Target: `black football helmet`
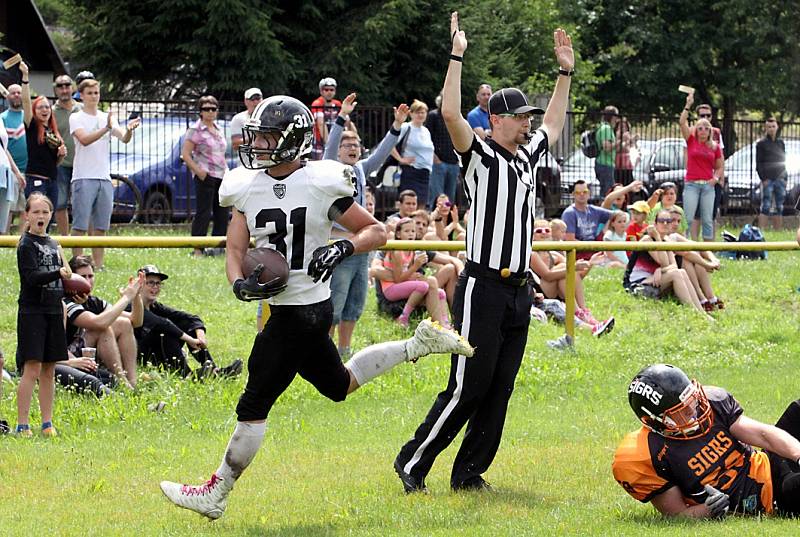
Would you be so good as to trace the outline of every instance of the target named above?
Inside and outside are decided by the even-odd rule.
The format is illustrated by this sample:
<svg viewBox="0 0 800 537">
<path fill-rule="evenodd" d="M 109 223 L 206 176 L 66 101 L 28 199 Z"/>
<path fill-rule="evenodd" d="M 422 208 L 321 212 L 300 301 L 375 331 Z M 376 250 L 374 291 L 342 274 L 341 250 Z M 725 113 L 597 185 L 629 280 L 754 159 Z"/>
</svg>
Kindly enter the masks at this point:
<svg viewBox="0 0 800 537">
<path fill-rule="evenodd" d="M 628 389 L 628 400 L 634 412 L 645 426 L 662 436 L 680 439 L 691 439 L 705 434 L 713 422 L 713 413 L 702 387 L 696 380 L 690 380 L 680 368 L 665 364 L 657 364 L 642 369 L 632 380 Z"/>
<path fill-rule="evenodd" d="M 243 126 L 243 142 L 238 149 L 240 161 L 247 169 L 261 169 L 270 168 L 279 164 L 293 161 L 306 155 L 311 151 L 313 139 L 313 120 L 310 110 L 300 101 L 291 97 L 280 95 L 271 97 L 259 103 Z M 257 146 L 256 142 L 258 138 L 272 133 L 276 142 L 264 140 Z"/>
</svg>

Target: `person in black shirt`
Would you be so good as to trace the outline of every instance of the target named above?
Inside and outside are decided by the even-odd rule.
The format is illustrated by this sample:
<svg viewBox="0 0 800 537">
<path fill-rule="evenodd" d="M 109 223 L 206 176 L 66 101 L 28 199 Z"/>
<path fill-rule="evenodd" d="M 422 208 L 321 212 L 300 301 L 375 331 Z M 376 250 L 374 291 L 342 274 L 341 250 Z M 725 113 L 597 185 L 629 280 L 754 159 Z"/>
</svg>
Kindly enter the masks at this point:
<svg viewBox="0 0 800 537">
<path fill-rule="evenodd" d="M 202 377 L 209 373 L 224 376 L 237 376 L 242 372 L 243 360 L 237 359 L 229 365 L 221 368 L 217 367 L 208 349 L 205 325 L 199 316 L 183 311 L 175 309 L 157 301 L 164 281 L 169 277 L 160 271 L 155 265 L 145 265 L 138 271 L 144 274 L 145 280 L 142 294 L 144 313 L 142 326 L 135 330 L 136 338 L 138 343 L 140 360 L 162 366 L 176 371 L 185 377 L 193 374 L 182 349 L 185 342 L 192 355 L 202 366 L 195 375 Z"/>
<path fill-rule="evenodd" d="M 429 181 L 428 200 L 427 206 L 433 210 L 436 206 L 436 202 L 439 195 L 445 193 L 449 200 L 456 200 L 456 191 L 459 175 L 459 168 L 458 159 L 448 132 L 440 111 L 442 97 L 441 93 L 435 100 L 437 108 L 431 111 L 426 118 L 425 125 L 430 132 L 434 148 L 434 161 Z"/>
<path fill-rule="evenodd" d="M 517 88 L 504 88 L 491 95 L 488 108 L 492 134 L 491 140 L 481 140 L 461 114 L 461 68 L 467 41 L 464 32 L 459 30 L 457 12 L 451 15 L 452 50 L 444 86 L 441 112 L 456 151 L 460 154 L 465 187 L 471 216 L 467 223 L 467 265 L 457 284 L 453 306 L 454 325 L 476 350 L 473 358 L 452 354 L 449 384 L 439 395 L 412 439 L 405 444 L 395 460 L 394 467 L 406 492 L 425 491 L 425 478 L 439 453 L 446 448 L 466 424 L 464 439 L 453 464 L 450 483 L 453 490 L 480 490 L 490 488 L 481 475 L 489 468 L 499 447 L 508 404 L 526 345 L 532 301 L 528 288 L 535 201 L 535 180 L 539 159 L 558 138 L 564 125 L 574 58 L 570 37 L 561 28 L 554 31 L 554 50 L 560 69 L 553 94 L 546 111 L 529 105 L 524 94 Z M 544 115 L 541 127 L 531 133 L 531 120 L 534 113 Z"/>
<path fill-rule="evenodd" d="M 20 277 L 20 292 L 18 300 L 17 335 L 18 339 L 17 352 L 18 367 L 22 366 L 22 376 L 17 393 L 18 421 L 16 432 L 21 436 L 32 437 L 29 422 L 30 407 L 34 386 L 39 382 L 39 399 L 42 421 L 42 433 L 46 436 L 56 436 L 56 431 L 52 424 L 55 385 L 54 380 L 55 362 L 66 360 L 67 356 L 62 300 L 64 294 L 62 279 L 71 278 L 71 269 L 64 262 L 63 252 L 57 242 L 47 235 L 46 230 L 53 215 L 53 204 L 45 195 L 35 192 L 26 199 L 25 215 L 29 230 L 23 234 L 17 249 L 17 258 Z"/>
<path fill-rule="evenodd" d="M 82 296 L 70 297 L 64 300 L 67 313 L 67 340 L 70 345 L 75 347 L 74 352 L 79 355 L 82 347 L 92 347 L 96 349 L 96 357 L 122 384 L 131 389 L 135 387 L 137 382 L 137 344 L 133 329 L 142 326 L 144 309 L 140 291 L 144 284 L 144 275 L 140 273 L 138 278 L 130 278 L 127 286 L 123 289 L 121 297 L 113 305 L 92 294 Z M 95 275 L 93 262 L 91 256 L 73 256 L 68 263 L 72 271 L 84 277 L 94 289 Z M 57 375 L 62 383 L 60 371 L 58 367 Z M 130 305 L 131 312 L 124 311 Z"/>
<path fill-rule="evenodd" d="M 775 118 L 770 116 L 765 123 L 765 136 L 756 143 L 756 167 L 761 183 L 761 208 L 758 218 L 758 224 L 761 229 L 766 229 L 768 216 L 771 216 L 772 229 L 782 229 L 782 216 L 787 184 L 786 155 L 784 141 L 777 136 L 779 126 Z M 770 208 L 774 198 L 774 209 Z"/>
<path fill-rule="evenodd" d="M 67 150 L 59 131 L 49 100 L 44 96 L 39 96 L 31 103 L 30 86 L 27 82 L 28 74 L 28 66 L 22 61 L 19 65 L 22 76 L 22 102 L 24 114 L 28 155 L 28 161 L 26 171 L 26 184 L 25 193 L 28 197 L 33 191 L 40 191 L 47 195 L 49 199 L 56 200 L 58 196 L 57 174 L 57 165 L 66 156 Z"/>
</svg>

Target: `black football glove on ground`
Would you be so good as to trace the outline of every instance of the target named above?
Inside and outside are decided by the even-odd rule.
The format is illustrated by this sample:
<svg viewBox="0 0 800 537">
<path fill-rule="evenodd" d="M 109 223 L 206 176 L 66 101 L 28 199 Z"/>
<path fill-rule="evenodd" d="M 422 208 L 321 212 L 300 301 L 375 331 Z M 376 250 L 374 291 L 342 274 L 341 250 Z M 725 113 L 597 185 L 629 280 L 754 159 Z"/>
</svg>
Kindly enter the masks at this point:
<svg viewBox="0 0 800 537">
<path fill-rule="evenodd" d="M 709 485 L 705 485 L 705 490 L 708 495 L 704 503 L 708 508 L 712 517 L 717 518 L 725 516 L 728 511 L 730 502 L 729 495 Z"/>
<path fill-rule="evenodd" d="M 311 276 L 315 283 L 321 280 L 326 281 L 330 278 L 336 266 L 344 259 L 354 253 L 354 246 L 350 240 L 343 239 L 335 242 L 329 245 L 320 247 L 314 250 L 311 261 L 308 268 L 308 275 Z"/>
<path fill-rule="evenodd" d="M 263 284 L 259 283 L 259 278 L 264 268 L 264 264 L 258 264 L 247 279 L 240 278 L 235 281 L 233 285 L 233 294 L 240 300 L 245 301 L 249 301 L 265 299 L 275 296 L 285 290 L 287 286 L 287 283 L 278 284 L 279 278 Z"/>
</svg>

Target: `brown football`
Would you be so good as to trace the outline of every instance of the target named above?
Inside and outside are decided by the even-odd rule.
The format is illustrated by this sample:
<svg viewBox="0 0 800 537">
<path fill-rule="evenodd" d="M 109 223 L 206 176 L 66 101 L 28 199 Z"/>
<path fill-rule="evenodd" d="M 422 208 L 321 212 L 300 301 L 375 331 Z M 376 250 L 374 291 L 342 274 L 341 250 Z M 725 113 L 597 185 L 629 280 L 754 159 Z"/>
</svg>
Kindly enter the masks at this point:
<svg viewBox="0 0 800 537">
<path fill-rule="evenodd" d="M 242 262 L 242 269 L 243 275 L 246 279 L 259 264 L 263 264 L 264 268 L 259 279 L 259 283 L 267 283 L 278 277 L 279 281 L 275 285 L 283 285 L 287 283 L 289 275 L 289 267 L 285 258 L 281 253 L 274 249 L 262 247 L 248 250 L 244 256 Z"/>
<path fill-rule="evenodd" d="M 63 286 L 65 295 L 72 296 L 79 294 L 87 294 L 91 292 L 91 287 L 88 281 L 81 275 L 73 273 L 70 279 L 62 279 Z"/>
</svg>

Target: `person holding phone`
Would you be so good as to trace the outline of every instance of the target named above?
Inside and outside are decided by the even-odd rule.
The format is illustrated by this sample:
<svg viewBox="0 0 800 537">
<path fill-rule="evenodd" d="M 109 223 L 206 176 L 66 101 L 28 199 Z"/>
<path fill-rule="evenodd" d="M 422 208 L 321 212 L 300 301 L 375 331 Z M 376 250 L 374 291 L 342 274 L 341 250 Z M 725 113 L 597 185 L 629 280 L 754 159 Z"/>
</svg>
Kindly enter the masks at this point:
<svg viewBox="0 0 800 537">
<path fill-rule="evenodd" d="M 219 205 L 219 189 L 224 175 L 228 168 L 225 156 L 227 141 L 221 129 L 216 123 L 218 112 L 218 103 L 216 98 L 209 94 L 198 99 L 198 108 L 200 112 L 200 119 L 185 133 L 181 154 L 183 160 L 193 175 L 196 192 L 196 211 L 193 219 L 191 232 L 192 236 L 205 236 L 213 214 L 212 236 L 226 236 L 230 209 Z M 203 248 L 194 248 L 194 257 L 203 256 Z"/>
</svg>

